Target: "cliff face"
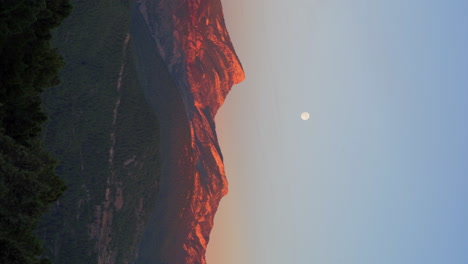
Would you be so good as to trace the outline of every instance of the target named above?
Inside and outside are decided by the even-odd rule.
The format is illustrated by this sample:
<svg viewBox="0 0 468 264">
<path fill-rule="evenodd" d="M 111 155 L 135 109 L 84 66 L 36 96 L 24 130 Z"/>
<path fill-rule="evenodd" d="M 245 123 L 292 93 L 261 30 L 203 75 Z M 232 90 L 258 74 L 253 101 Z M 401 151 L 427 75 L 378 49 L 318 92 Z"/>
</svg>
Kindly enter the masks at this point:
<svg viewBox="0 0 468 264">
<path fill-rule="evenodd" d="M 213 116 L 222 104 L 232 85 L 241 82 L 244 78 L 244 72 L 235 52 L 226 29 L 220 0 L 139 0 L 139 8 L 152 35 L 157 44 L 160 54 L 178 86 L 185 94 L 184 103 L 188 106 L 196 107 L 200 109 L 210 108 Z"/>
<path fill-rule="evenodd" d="M 156 257 L 156 263 L 205 263 L 205 253 L 215 214 L 220 200 L 228 191 L 221 151 L 218 144 L 214 121 L 214 116 L 223 103 L 232 86 L 244 80 L 244 72 L 236 55 L 225 26 L 220 0 L 140 0 L 136 2 L 139 15 L 143 18 L 159 54 L 174 82 L 183 107 L 183 118 L 176 117 L 186 123 L 188 140 L 183 144 L 182 128 L 175 130 L 175 120 L 166 117 L 175 114 L 164 95 L 175 91 L 159 92 L 155 103 L 162 127 L 161 144 L 167 144 L 166 153 L 162 153 L 163 159 L 163 179 L 160 187 L 163 191 L 158 202 L 161 206 L 157 225 L 168 225 L 167 230 L 156 231 L 158 238 L 155 247 L 164 248 L 163 256 Z M 146 257 L 141 262 L 152 259 Z M 179 193 L 177 198 L 174 193 Z"/>
</svg>

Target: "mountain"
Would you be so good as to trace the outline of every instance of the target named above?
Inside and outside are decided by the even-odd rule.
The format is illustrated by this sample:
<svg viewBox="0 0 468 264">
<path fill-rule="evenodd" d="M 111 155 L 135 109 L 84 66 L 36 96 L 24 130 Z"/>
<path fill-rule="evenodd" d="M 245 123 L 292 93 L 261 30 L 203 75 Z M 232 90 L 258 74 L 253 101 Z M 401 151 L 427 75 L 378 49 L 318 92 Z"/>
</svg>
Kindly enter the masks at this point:
<svg viewBox="0 0 468 264">
<path fill-rule="evenodd" d="M 43 108 L 49 118 L 43 127 L 45 147 L 59 162 L 55 173 L 65 181 L 67 189 L 41 220 L 36 233 L 44 243 L 43 255 L 55 263 L 87 263 L 110 264 L 147 263 L 205 263 L 205 253 L 219 201 L 227 192 L 227 183 L 215 129 L 214 116 L 232 87 L 244 78 L 244 73 L 232 46 L 224 24 L 220 1 L 100 0 L 70 0 L 73 6 L 71 14 L 54 33 L 52 43 L 64 57 L 65 65 L 60 77 L 61 83 L 43 93 Z"/>
<path fill-rule="evenodd" d="M 146 98 L 157 114 L 160 125 L 162 175 L 157 205 L 149 224 L 143 236 L 136 263 L 206 263 L 205 254 L 214 217 L 221 198 L 227 194 L 228 189 L 221 151 L 218 144 L 214 120 L 215 114 L 223 103 L 232 86 L 244 79 L 244 73 L 240 62 L 236 55 L 225 26 L 221 3 L 217 0 L 180 1 L 158 0 L 139 0 L 132 13 L 132 35 L 135 51 L 140 82 L 145 92 Z M 169 74 L 173 81 L 169 84 L 161 84 L 159 76 Z M 167 73 L 155 72 L 151 69 L 159 68 L 162 63 L 167 67 Z"/>
</svg>

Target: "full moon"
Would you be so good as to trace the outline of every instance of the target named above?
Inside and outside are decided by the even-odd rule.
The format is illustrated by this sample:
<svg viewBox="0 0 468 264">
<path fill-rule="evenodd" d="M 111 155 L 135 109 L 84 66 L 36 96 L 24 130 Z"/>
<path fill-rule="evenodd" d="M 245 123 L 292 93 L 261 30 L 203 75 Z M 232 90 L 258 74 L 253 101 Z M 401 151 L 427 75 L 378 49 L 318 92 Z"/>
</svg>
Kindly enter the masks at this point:
<svg viewBox="0 0 468 264">
<path fill-rule="evenodd" d="M 308 112 L 303 112 L 301 115 L 301 119 L 304 120 L 308 120 L 310 116 Z"/>
</svg>

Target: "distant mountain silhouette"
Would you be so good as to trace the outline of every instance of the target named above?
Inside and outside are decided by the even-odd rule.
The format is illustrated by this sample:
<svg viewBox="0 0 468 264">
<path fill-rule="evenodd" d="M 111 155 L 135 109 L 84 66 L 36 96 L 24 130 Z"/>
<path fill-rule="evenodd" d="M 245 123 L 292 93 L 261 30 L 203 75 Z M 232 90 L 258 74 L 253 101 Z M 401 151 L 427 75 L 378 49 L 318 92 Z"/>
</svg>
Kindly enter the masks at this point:
<svg viewBox="0 0 468 264">
<path fill-rule="evenodd" d="M 228 186 L 224 170 L 223 160 L 216 133 L 214 119 L 216 113 L 223 103 L 232 86 L 244 80 L 244 72 L 232 45 L 225 26 L 221 3 L 219 0 L 138 0 L 132 14 L 132 35 L 141 85 L 145 91 L 146 98 L 157 114 L 160 123 L 161 137 L 162 176 L 157 206 L 141 241 L 136 263 L 169 263 L 174 264 L 187 263 L 206 264 L 205 254 L 216 211 L 221 198 L 228 193 Z"/>
</svg>

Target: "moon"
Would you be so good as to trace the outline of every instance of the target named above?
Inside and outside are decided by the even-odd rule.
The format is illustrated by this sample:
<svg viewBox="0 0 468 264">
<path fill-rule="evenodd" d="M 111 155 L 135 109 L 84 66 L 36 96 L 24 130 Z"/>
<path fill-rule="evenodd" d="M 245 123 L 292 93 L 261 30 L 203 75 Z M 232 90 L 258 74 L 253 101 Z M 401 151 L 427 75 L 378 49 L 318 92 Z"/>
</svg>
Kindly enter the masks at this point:
<svg viewBox="0 0 468 264">
<path fill-rule="evenodd" d="M 310 118 L 310 114 L 307 112 L 303 112 L 301 115 L 301 119 L 304 120 L 304 121 L 309 119 Z"/>
</svg>

